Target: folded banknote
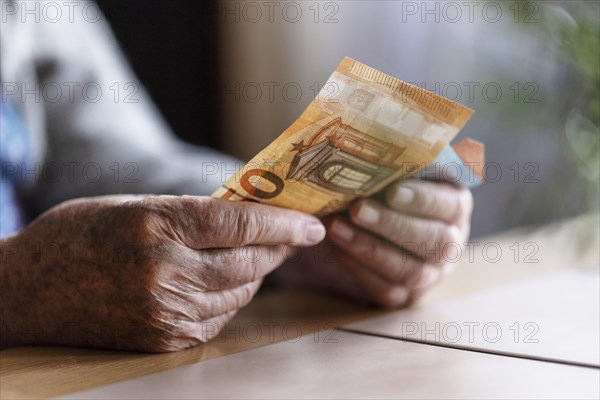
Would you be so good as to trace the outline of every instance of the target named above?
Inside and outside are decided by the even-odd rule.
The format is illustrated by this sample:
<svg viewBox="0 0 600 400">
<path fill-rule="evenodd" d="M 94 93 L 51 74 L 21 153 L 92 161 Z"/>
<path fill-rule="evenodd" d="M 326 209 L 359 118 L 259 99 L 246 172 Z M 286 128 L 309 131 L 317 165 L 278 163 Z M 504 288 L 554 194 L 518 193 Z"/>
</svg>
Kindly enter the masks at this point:
<svg viewBox="0 0 600 400">
<path fill-rule="evenodd" d="M 448 145 L 474 112 L 459 104 L 426 90 L 406 83 L 349 58 L 344 58 L 317 96 L 297 120 L 214 193 L 213 197 L 242 201 L 252 201 L 295 209 L 320 216 L 343 210 L 355 199 L 375 194 L 393 181 L 417 176 L 426 179 L 446 180 L 473 187 L 482 181 L 484 150 L 483 144 L 467 138 L 453 146 Z"/>
</svg>

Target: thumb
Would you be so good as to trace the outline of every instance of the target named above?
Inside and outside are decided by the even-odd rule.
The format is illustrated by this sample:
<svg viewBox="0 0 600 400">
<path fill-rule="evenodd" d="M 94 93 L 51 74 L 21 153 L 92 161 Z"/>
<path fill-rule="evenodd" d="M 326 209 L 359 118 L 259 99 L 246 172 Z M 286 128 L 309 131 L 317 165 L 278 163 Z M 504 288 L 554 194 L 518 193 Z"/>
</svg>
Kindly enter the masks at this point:
<svg viewBox="0 0 600 400">
<path fill-rule="evenodd" d="M 271 245 L 282 244 L 301 246 L 312 246 L 323 240 L 325 236 L 325 228 L 318 218 L 298 211 L 251 202 L 238 202 L 213 198 L 185 196 L 180 198 L 185 207 L 178 208 L 186 215 L 181 215 L 186 221 L 186 231 L 182 232 L 181 237 L 185 236 L 190 242 L 188 246 L 194 248 L 219 248 L 240 247 L 252 244 L 267 244 Z M 194 221 L 192 230 L 189 220 Z"/>
</svg>

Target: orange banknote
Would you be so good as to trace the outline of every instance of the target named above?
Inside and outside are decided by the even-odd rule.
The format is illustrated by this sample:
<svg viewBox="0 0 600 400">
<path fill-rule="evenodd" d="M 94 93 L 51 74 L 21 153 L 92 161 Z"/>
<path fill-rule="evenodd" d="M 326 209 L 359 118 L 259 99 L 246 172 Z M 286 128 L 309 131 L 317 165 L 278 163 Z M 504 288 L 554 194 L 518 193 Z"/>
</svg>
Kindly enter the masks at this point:
<svg viewBox="0 0 600 400">
<path fill-rule="evenodd" d="M 472 115 L 472 110 L 431 92 L 406 83 L 349 58 L 345 58 L 338 66 L 318 95 L 295 122 L 216 191 L 212 196 L 226 199 L 252 201 L 295 209 L 320 216 L 342 210 L 357 198 L 373 195 L 395 180 L 410 178 L 435 162 L 438 156 L 445 165 L 455 162 L 461 176 L 458 182 L 476 183 L 482 180 L 483 145 L 473 140 L 463 141 L 453 149 L 449 144 Z M 462 174 L 469 174 L 468 179 Z"/>
</svg>

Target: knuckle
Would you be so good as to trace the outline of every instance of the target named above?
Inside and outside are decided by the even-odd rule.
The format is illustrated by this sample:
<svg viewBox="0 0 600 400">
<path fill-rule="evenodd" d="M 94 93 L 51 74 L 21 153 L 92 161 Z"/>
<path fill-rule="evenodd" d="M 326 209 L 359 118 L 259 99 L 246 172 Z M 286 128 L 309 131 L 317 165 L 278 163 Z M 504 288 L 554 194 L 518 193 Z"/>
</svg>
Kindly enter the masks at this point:
<svg viewBox="0 0 600 400">
<path fill-rule="evenodd" d="M 445 234 L 446 239 L 444 244 L 441 248 L 441 257 L 442 259 L 440 265 L 443 266 L 451 260 L 455 260 L 457 256 L 460 257 L 460 253 L 462 250 L 464 242 L 463 244 L 462 240 L 464 239 L 463 234 L 456 226 L 452 225 L 444 228 Z M 455 252 L 458 251 L 458 254 Z"/>
<path fill-rule="evenodd" d="M 375 263 L 379 262 L 381 259 L 381 249 L 379 245 L 373 238 L 367 236 L 360 239 L 363 240 L 355 240 L 355 247 L 349 249 L 362 259 L 371 261 Z"/>
<path fill-rule="evenodd" d="M 427 213 L 431 215 L 441 215 L 443 212 L 442 200 L 437 192 L 433 192 L 431 196 L 420 196 L 419 199 L 420 199 L 419 203 L 424 210 L 427 210 Z"/>
<path fill-rule="evenodd" d="M 233 236 L 236 238 L 236 242 L 241 246 L 245 246 L 251 243 L 254 239 L 256 235 L 260 234 L 261 227 L 258 223 L 258 218 L 254 212 L 249 212 L 241 208 L 237 208 L 228 213 L 225 226 L 230 226 L 234 228 Z"/>
<path fill-rule="evenodd" d="M 252 242 L 261 226 L 255 211 L 250 207 L 245 207 L 241 204 L 231 202 L 224 207 L 224 200 L 214 201 L 217 199 L 206 199 L 197 205 L 196 213 L 202 215 L 202 222 L 203 228 L 198 233 L 209 240 L 218 242 L 224 239 L 224 233 L 240 246 L 244 246 Z M 209 244 L 218 245 L 219 243 L 211 243 Z"/>
<path fill-rule="evenodd" d="M 364 260 L 377 267 L 375 268 L 391 282 L 397 284 L 402 283 L 403 277 L 405 273 L 408 261 L 404 258 L 397 259 L 392 255 L 390 253 L 391 249 L 374 239 L 373 238 L 371 246 L 368 246 L 363 256 Z"/>
<path fill-rule="evenodd" d="M 402 215 L 393 212 L 383 215 L 380 221 L 378 231 L 389 240 L 396 243 L 401 243 L 412 239 L 411 233 L 412 229 L 411 224 L 413 223 L 410 218 L 407 218 L 403 215 Z"/>
<path fill-rule="evenodd" d="M 389 250 L 376 240 L 372 238 L 372 245 L 369 247 L 367 255 L 368 259 L 372 261 L 373 263 L 385 265 L 389 262 Z"/>
<path fill-rule="evenodd" d="M 238 229 L 240 228 L 244 228 L 242 218 L 240 215 L 241 209 L 237 207 L 223 207 L 221 203 L 216 201 L 205 201 L 198 207 L 198 214 L 202 216 L 202 222 L 203 228 L 200 233 L 209 240 L 218 240 L 218 231 L 227 227 L 229 234 L 236 237 L 245 231 Z M 213 243 L 217 245 L 220 243 Z"/>
<path fill-rule="evenodd" d="M 435 227 L 431 229 L 433 232 L 431 236 L 433 239 L 437 247 L 443 247 L 452 241 L 454 238 L 450 230 L 450 226 L 442 223 L 438 223 L 440 224 L 435 224 Z"/>
<path fill-rule="evenodd" d="M 441 264 L 445 262 L 446 256 L 448 251 L 452 245 L 458 244 L 460 239 L 457 233 L 458 229 L 456 227 L 449 225 L 440 223 L 432 227 L 428 236 L 431 238 L 431 252 L 427 251 L 427 259 L 436 263 L 437 264 Z"/>
<path fill-rule="evenodd" d="M 438 229 L 439 235 L 439 242 L 442 248 L 446 247 L 450 244 L 458 244 L 460 239 L 460 232 L 456 226 L 444 224 Z"/>
<path fill-rule="evenodd" d="M 120 206 L 123 212 L 118 214 L 124 228 L 128 230 L 130 237 L 135 238 L 136 242 L 145 245 L 155 243 L 156 239 L 164 237 L 166 234 L 172 238 L 176 237 L 175 231 L 170 224 L 166 223 L 166 218 L 167 210 L 155 203 L 153 198 L 147 198 L 138 202 L 132 203 L 126 203 Z"/>
<path fill-rule="evenodd" d="M 468 218 L 471 214 L 473 209 L 474 201 L 473 195 L 471 191 L 467 188 L 462 188 L 459 193 L 459 194 L 455 219 L 458 220 L 465 218 Z"/>
</svg>

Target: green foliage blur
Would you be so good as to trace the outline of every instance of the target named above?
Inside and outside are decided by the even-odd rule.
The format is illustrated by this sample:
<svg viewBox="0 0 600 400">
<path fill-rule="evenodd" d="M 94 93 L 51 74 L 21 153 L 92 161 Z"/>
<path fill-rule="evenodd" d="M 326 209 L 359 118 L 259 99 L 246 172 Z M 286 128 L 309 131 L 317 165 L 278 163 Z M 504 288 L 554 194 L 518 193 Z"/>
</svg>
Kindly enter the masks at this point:
<svg viewBox="0 0 600 400">
<path fill-rule="evenodd" d="M 588 196 L 591 206 L 597 209 L 600 196 L 600 1 L 573 1 L 551 2 L 537 0 L 536 4 L 542 14 L 537 27 L 544 37 L 558 52 L 559 62 L 563 63 L 573 72 L 578 83 L 572 92 L 562 94 L 571 97 L 563 103 L 567 108 L 564 132 L 566 146 L 564 150 L 577 160 L 579 174 L 588 184 Z M 532 1 L 518 0 L 518 6 L 525 11 L 532 7 Z"/>
</svg>

